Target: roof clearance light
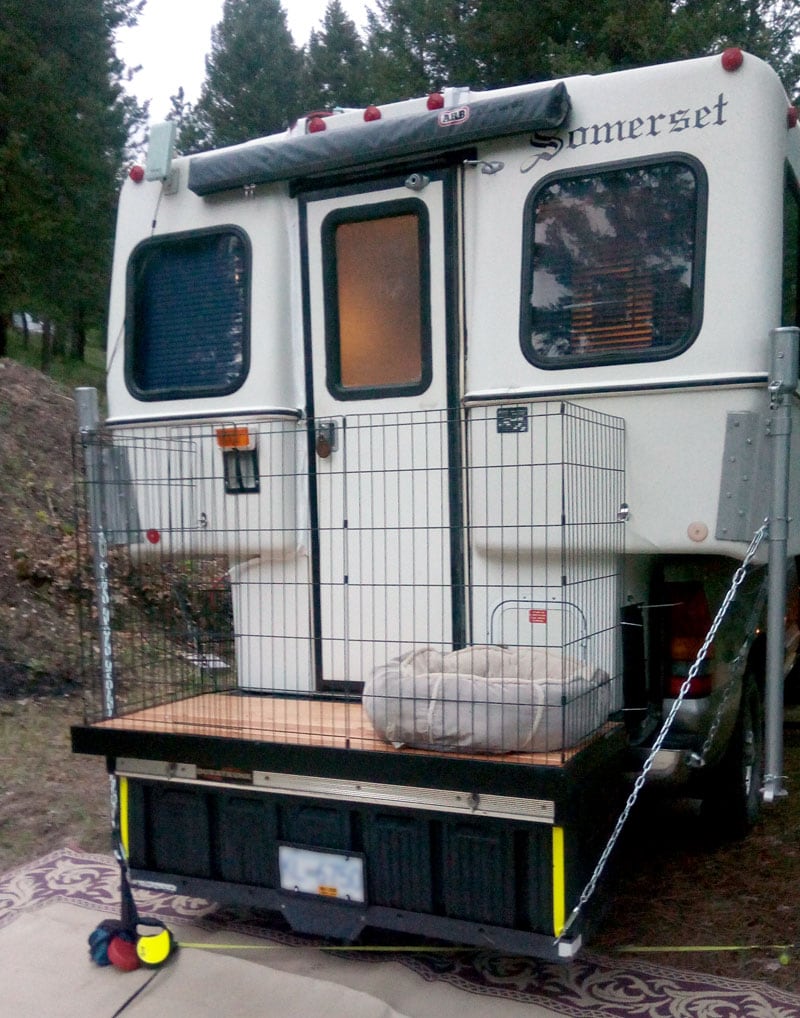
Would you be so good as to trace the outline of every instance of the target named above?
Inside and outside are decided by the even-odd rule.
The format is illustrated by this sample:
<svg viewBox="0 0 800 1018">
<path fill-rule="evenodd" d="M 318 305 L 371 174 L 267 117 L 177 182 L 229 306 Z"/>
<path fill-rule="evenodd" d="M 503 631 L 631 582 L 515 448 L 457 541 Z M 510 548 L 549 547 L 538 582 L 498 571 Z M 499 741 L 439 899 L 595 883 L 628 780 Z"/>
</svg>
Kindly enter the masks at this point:
<svg viewBox="0 0 800 1018">
<path fill-rule="evenodd" d="M 139 165 L 133 165 L 129 171 L 129 178 L 135 183 L 141 183 L 145 177 L 145 171 L 143 167 Z"/>
<path fill-rule="evenodd" d="M 249 429 L 245 426 L 230 426 L 216 429 L 216 438 L 218 446 L 224 450 L 231 450 L 236 449 L 244 451 L 253 449 L 255 444 L 249 433 Z"/>
<path fill-rule="evenodd" d="M 325 120 L 321 116 L 317 115 L 310 118 L 307 123 L 307 133 L 315 133 L 324 132 L 326 128 Z"/>
<path fill-rule="evenodd" d="M 436 92 L 427 96 L 427 108 L 430 110 L 438 110 L 444 108 L 444 94 Z"/>
<path fill-rule="evenodd" d="M 724 69 L 729 72 L 733 72 L 739 69 L 742 65 L 744 61 L 744 55 L 741 49 L 737 47 L 731 47 L 724 50 L 721 56 L 721 62 Z"/>
<path fill-rule="evenodd" d="M 374 105 L 368 105 L 364 111 L 363 118 L 365 122 L 370 122 L 380 120 L 382 116 L 380 109 Z"/>
<path fill-rule="evenodd" d="M 799 118 L 798 109 L 794 106 L 789 106 L 787 110 L 787 125 L 789 129 L 791 129 L 797 126 Z"/>
</svg>

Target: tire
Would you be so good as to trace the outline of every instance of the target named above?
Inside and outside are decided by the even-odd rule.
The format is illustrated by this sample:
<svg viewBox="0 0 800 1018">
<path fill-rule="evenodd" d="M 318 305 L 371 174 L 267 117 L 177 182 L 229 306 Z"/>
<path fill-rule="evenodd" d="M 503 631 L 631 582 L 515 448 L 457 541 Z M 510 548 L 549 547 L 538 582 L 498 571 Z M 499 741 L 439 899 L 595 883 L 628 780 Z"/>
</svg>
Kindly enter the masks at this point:
<svg viewBox="0 0 800 1018">
<path fill-rule="evenodd" d="M 702 803 L 703 816 L 710 833 L 715 837 L 730 840 L 739 840 L 747 835 L 759 818 L 764 770 L 764 736 L 762 698 L 753 676 L 747 676 L 744 681 L 741 704 L 737 721 L 724 757 L 711 776 Z"/>
</svg>

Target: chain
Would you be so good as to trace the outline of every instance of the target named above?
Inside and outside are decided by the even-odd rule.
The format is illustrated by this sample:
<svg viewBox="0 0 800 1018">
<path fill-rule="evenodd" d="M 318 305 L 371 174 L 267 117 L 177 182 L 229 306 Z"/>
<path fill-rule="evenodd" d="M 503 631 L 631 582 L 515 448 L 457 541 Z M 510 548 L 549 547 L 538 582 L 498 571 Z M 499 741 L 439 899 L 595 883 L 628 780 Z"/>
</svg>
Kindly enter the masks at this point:
<svg viewBox="0 0 800 1018">
<path fill-rule="evenodd" d="M 645 761 L 592 875 L 583 890 L 565 925 L 554 942 L 559 943 L 568 933 L 584 906 L 594 894 L 597 884 L 643 787 L 657 755 L 660 751 L 681 705 L 688 694 L 721 624 L 746 576 L 749 567 L 768 530 L 767 519 L 755 533 L 740 566 L 736 571 L 730 586 L 691 668 L 678 693 Z M 703 759 L 711 742 L 707 739 L 702 751 Z M 719 716 L 716 720 L 717 729 L 719 725 Z M 733 686 L 733 678 L 728 685 Z"/>
<path fill-rule="evenodd" d="M 738 677 L 743 659 L 742 655 L 737 655 L 732 664 L 732 673 L 730 679 L 726 685 L 723 696 L 713 719 L 706 738 L 699 754 L 691 754 L 689 761 L 690 766 L 698 769 L 704 766 L 707 755 L 716 738 L 725 708 L 736 684 L 734 680 Z"/>
</svg>

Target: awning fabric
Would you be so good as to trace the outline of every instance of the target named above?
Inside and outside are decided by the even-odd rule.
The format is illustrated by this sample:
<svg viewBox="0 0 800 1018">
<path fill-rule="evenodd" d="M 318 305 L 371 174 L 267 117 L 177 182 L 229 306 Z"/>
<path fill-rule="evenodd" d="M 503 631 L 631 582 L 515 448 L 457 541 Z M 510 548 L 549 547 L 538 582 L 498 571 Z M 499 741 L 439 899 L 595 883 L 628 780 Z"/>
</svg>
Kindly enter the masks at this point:
<svg viewBox="0 0 800 1018">
<path fill-rule="evenodd" d="M 482 140 L 529 132 L 556 129 L 564 123 L 570 108 L 570 99 L 564 83 L 488 98 L 475 98 L 458 109 L 467 111 L 460 120 L 452 111 L 434 110 L 400 118 L 382 120 L 354 128 L 331 130 L 289 138 L 267 139 L 196 156 L 190 162 L 188 187 L 198 195 L 203 196 L 243 186 L 306 178 L 369 165 L 378 165 L 412 156 L 432 154 L 464 147 Z"/>
</svg>

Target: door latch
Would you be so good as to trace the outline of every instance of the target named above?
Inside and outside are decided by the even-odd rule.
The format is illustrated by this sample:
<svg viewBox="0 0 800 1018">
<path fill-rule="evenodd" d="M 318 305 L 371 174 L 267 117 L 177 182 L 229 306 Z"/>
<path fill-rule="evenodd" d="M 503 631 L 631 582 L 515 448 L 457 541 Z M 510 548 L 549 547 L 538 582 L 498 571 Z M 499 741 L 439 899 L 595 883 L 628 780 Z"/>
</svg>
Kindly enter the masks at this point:
<svg viewBox="0 0 800 1018">
<path fill-rule="evenodd" d="M 323 459 L 328 458 L 338 447 L 336 421 L 318 421 L 316 427 L 316 433 L 315 444 L 317 455 Z"/>
</svg>

